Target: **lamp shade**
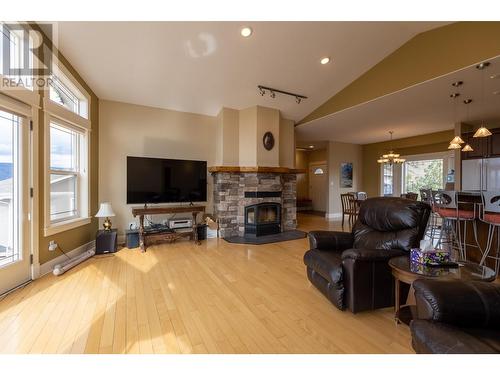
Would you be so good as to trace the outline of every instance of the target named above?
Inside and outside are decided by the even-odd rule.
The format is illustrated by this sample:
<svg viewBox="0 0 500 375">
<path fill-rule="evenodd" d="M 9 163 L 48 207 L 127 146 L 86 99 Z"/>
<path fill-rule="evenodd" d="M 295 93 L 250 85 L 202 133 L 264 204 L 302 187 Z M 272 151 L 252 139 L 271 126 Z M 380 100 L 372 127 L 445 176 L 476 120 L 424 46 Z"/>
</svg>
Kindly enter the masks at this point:
<svg viewBox="0 0 500 375">
<path fill-rule="evenodd" d="M 460 136 L 455 136 L 450 143 L 453 144 L 461 144 L 465 143 Z"/>
<path fill-rule="evenodd" d="M 105 202 L 100 204 L 100 207 L 98 211 L 95 216 L 96 217 L 111 217 L 115 216 L 115 213 L 114 213 L 110 203 L 109 202 Z"/>
<path fill-rule="evenodd" d="M 486 127 L 482 126 L 474 133 L 473 137 L 484 137 L 491 136 L 492 134 Z"/>
<path fill-rule="evenodd" d="M 457 149 L 461 149 L 461 145 L 457 143 L 450 143 L 450 146 L 449 144 L 448 149 L 452 150 Z"/>
</svg>

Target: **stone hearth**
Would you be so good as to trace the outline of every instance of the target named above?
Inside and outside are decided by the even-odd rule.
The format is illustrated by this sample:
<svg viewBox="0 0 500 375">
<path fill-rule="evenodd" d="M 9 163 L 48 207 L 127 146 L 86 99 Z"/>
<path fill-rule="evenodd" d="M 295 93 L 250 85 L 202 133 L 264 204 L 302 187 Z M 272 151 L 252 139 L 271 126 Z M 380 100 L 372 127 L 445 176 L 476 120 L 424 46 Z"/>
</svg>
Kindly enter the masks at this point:
<svg viewBox="0 0 500 375">
<path fill-rule="evenodd" d="M 281 231 L 295 230 L 297 226 L 296 213 L 296 174 L 290 173 L 232 172 L 212 171 L 214 182 L 214 213 L 219 220 L 220 234 L 223 238 L 238 236 L 243 236 L 245 231 L 245 207 L 251 205 L 267 202 L 279 203 L 281 207 Z"/>
</svg>

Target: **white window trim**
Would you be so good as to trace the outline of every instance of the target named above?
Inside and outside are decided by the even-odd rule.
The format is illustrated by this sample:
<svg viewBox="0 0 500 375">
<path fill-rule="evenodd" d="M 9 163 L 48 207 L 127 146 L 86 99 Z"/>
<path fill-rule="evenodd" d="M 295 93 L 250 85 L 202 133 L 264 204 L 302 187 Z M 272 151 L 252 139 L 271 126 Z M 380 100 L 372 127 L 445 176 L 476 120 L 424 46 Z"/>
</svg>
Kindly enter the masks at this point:
<svg viewBox="0 0 500 375">
<path fill-rule="evenodd" d="M 63 81 L 68 87 L 69 89 L 78 91 L 83 97 L 87 104 L 86 113 L 86 117 L 80 115 L 71 111 L 63 106 L 51 100 L 50 97 L 49 87 L 45 88 L 44 93 L 44 99 L 43 101 L 44 111 L 49 113 L 50 115 L 54 116 L 78 126 L 87 129 L 91 130 L 91 123 L 90 119 L 91 113 L 91 96 L 85 89 L 73 76 L 64 65 L 60 61 L 56 54 L 53 57 L 53 64 L 52 71 L 61 79 L 67 78 Z"/>
<path fill-rule="evenodd" d="M 45 187 L 44 202 L 44 236 L 46 237 L 85 225 L 90 224 L 91 220 L 90 211 L 90 130 L 75 125 L 47 113 L 45 114 L 44 135 L 44 142 L 45 154 L 44 159 L 45 179 L 44 183 Z M 51 122 L 74 129 L 81 133 L 85 136 L 85 156 L 81 159 L 85 172 L 81 178 L 78 188 L 77 194 L 79 202 L 79 217 L 53 222 L 50 217 L 50 176 L 51 172 L 50 167 L 50 126 Z"/>
<path fill-rule="evenodd" d="M 22 102 L 36 108 L 40 108 L 40 96 L 37 90 L 34 87 L 33 90 L 22 87 L 12 88 L 10 89 L 6 87 L 0 87 L 2 93 L 14 99 Z M 33 58 L 33 68 L 35 69 L 39 68 L 41 63 L 37 59 Z M 27 28 L 31 29 L 27 23 L 23 22 L 19 22 L 20 25 L 23 25 Z M 8 79 L 10 78 L 0 74 L 0 82 L 4 79 Z"/>
</svg>

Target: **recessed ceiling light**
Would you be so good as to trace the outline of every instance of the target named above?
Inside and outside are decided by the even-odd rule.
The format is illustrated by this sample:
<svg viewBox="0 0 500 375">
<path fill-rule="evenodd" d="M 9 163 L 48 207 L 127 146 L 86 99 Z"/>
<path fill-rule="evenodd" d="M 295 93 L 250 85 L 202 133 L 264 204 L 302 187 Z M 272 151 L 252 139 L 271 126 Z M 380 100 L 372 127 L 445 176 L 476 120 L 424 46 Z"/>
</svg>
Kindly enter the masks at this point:
<svg viewBox="0 0 500 375">
<path fill-rule="evenodd" d="M 253 31 L 250 27 L 243 27 L 240 32 L 242 36 L 246 38 L 247 37 L 251 36 L 251 35 Z"/>
<path fill-rule="evenodd" d="M 323 57 L 320 61 L 320 63 L 324 65 L 329 63 L 330 62 L 330 58 L 328 57 Z"/>
<path fill-rule="evenodd" d="M 495 91 L 494 90 L 493 95 L 500 95 L 500 90 L 499 91 Z"/>
<path fill-rule="evenodd" d="M 489 77 L 492 79 L 500 79 L 500 73 L 496 73 L 498 74 L 494 74 Z"/>
<path fill-rule="evenodd" d="M 314 145 L 309 145 L 308 148 L 313 149 L 314 147 Z"/>
</svg>

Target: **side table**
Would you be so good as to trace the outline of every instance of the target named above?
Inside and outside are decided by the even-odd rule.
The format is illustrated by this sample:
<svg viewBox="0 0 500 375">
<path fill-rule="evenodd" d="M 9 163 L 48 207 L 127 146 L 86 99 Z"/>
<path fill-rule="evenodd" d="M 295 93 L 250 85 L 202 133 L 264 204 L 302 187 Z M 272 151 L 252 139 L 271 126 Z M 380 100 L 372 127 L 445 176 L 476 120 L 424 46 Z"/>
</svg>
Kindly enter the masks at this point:
<svg viewBox="0 0 500 375">
<path fill-rule="evenodd" d="M 408 293 L 412 290 L 411 285 L 416 279 L 424 278 L 431 279 L 441 278 L 444 279 L 455 279 L 475 281 L 484 281 L 489 282 L 495 280 L 495 272 L 491 269 L 485 266 L 481 266 L 475 263 L 463 261 L 458 262 L 459 266 L 455 268 L 448 267 L 428 266 L 413 262 L 411 262 L 408 256 L 400 256 L 389 259 L 389 265 L 392 270 L 392 274 L 395 280 L 395 317 L 396 323 L 403 323 L 408 325 L 416 313 L 416 306 L 410 304 L 406 305 L 401 304 L 402 297 L 406 300 Z M 405 293 L 401 293 L 404 289 Z"/>
</svg>

